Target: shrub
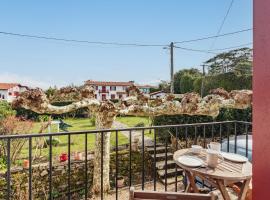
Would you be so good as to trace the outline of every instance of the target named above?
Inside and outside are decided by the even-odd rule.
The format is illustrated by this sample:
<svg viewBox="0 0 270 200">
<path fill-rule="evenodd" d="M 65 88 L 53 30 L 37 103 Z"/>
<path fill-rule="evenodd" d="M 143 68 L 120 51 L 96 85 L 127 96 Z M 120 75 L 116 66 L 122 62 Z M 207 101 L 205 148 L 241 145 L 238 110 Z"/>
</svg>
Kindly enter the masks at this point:
<svg viewBox="0 0 270 200">
<path fill-rule="evenodd" d="M 13 116 L 16 115 L 16 111 L 12 109 L 11 105 L 6 101 L 0 101 L 0 120 L 5 118 L 9 116 Z"/>
<path fill-rule="evenodd" d="M 136 124 L 135 123 L 134 127 L 145 127 L 145 123 L 144 122 L 140 122 Z"/>
<path fill-rule="evenodd" d="M 18 118 L 14 116 L 9 116 L 4 119 L 0 121 L 0 135 L 8 135 L 12 134 L 16 135 L 30 133 L 31 129 L 32 131 L 33 123 L 30 121 L 22 121 Z M 25 139 L 12 139 L 11 144 L 10 152 L 11 158 L 11 162 L 15 162 L 20 154 L 21 151 L 24 145 L 27 140 Z M 0 153 L 1 157 L 5 159 L 7 155 L 7 148 L 6 141 L 0 140 Z"/>
<path fill-rule="evenodd" d="M 41 122 L 46 122 L 50 120 L 50 116 L 48 115 L 39 115 L 38 117 L 38 121 Z"/>
<path fill-rule="evenodd" d="M 200 123 L 218 121 L 230 121 L 234 120 L 241 121 L 248 121 L 250 122 L 252 118 L 252 108 L 248 108 L 248 109 L 241 110 L 237 109 L 222 109 L 221 108 L 220 113 L 216 119 L 211 118 L 213 117 L 205 116 L 196 116 L 182 115 L 166 116 L 162 116 L 154 117 L 153 120 L 153 125 L 157 126 L 162 125 L 168 125 L 187 124 Z M 170 136 L 169 132 L 173 135 L 175 135 L 175 128 L 170 128 L 168 129 L 162 129 L 158 131 L 158 136 L 162 139 L 169 138 Z M 206 129 L 206 136 L 211 136 L 212 128 L 211 126 L 207 126 Z M 184 129 L 180 129 L 178 134 L 183 136 L 185 134 Z M 233 124 L 226 126 L 227 129 L 232 130 L 233 130 Z M 245 132 L 244 127 L 239 127 L 238 131 L 241 132 Z M 215 127 L 215 132 L 219 132 L 218 128 L 220 127 Z M 198 129 L 198 133 L 203 131 L 201 130 L 203 129 Z M 193 134 L 193 130 L 189 134 Z"/>
<path fill-rule="evenodd" d="M 60 143 L 61 145 L 61 142 L 59 138 L 54 138 L 56 137 L 52 138 L 52 146 L 53 146 L 57 147 Z M 47 145 L 50 145 L 50 141 L 49 138 L 46 138 L 46 144 L 44 146 L 46 149 Z"/>
</svg>

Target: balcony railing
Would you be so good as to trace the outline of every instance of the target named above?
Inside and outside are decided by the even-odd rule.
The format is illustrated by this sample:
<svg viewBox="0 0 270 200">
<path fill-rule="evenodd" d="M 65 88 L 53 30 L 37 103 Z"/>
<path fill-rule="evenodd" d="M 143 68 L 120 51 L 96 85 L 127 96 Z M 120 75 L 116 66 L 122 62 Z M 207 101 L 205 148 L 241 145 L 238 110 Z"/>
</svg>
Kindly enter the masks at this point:
<svg viewBox="0 0 270 200">
<path fill-rule="evenodd" d="M 245 145 L 241 147 L 246 157 L 250 157 L 249 137 L 251 134 L 252 125 L 250 122 L 234 121 L 227 121 L 223 122 L 217 122 L 201 123 L 145 127 L 114 129 L 107 129 L 100 131 L 96 130 L 58 133 L 42 134 L 4 135 L 6 136 L 0 136 L 0 141 L 6 148 L 6 167 L 5 176 L 6 188 L 2 190 L 4 199 L 13 199 L 14 193 L 14 176 L 12 179 L 11 146 L 12 142 L 19 139 L 27 140 L 27 147 L 29 163 L 29 167 L 27 170 L 27 180 L 28 199 L 35 199 L 35 195 L 33 191 L 37 191 L 33 183 L 33 171 L 32 164 L 33 155 L 32 150 L 34 146 L 33 139 L 44 137 L 48 137 L 48 167 L 47 181 L 48 189 L 44 192 L 48 195 L 48 199 L 58 199 L 54 197 L 53 178 L 54 165 L 53 160 L 53 151 L 55 147 L 52 145 L 53 137 L 58 136 L 67 136 L 67 150 L 68 154 L 67 167 L 67 188 L 64 194 L 66 199 L 72 199 L 72 195 L 76 193 L 80 194 L 82 199 L 88 199 L 91 195 L 89 192 L 91 186 L 91 182 L 88 175 L 89 165 L 88 153 L 89 149 L 88 144 L 88 136 L 98 133 L 102 134 L 109 132 L 115 133 L 114 137 L 115 141 L 114 151 L 115 155 L 115 168 L 112 172 L 111 180 L 112 184 L 111 189 L 114 193 L 115 199 L 119 199 L 119 188 L 118 184 L 119 170 L 119 153 L 120 149 L 119 140 L 119 133 L 125 133 L 128 137 L 128 143 L 120 147 L 125 148 L 128 156 L 127 179 L 126 184 L 127 188 L 138 183 L 143 190 L 146 184 L 150 183 L 152 190 L 157 190 L 157 185 L 160 181 L 160 177 L 157 170 L 157 164 L 160 158 L 157 156 L 159 150 L 163 145 L 165 148 L 165 156 L 164 177 L 165 181 L 163 183 L 165 192 L 169 186 L 167 181 L 169 155 L 178 149 L 183 148 L 187 148 L 192 144 L 199 144 L 205 147 L 209 141 L 217 141 L 222 144 L 223 150 L 237 152 L 239 151 L 238 141 L 240 136 L 245 138 Z M 71 186 L 71 181 L 72 167 L 73 163 L 71 159 L 71 136 L 78 136 L 81 135 L 84 137 L 84 158 L 82 162 L 84 163 L 83 182 L 82 188 L 75 190 Z M 137 136 L 140 131 L 140 143 L 138 153 L 140 157 L 141 168 L 135 180 L 133 168 L 133 153 L 132 145 L 134 141 L 132 137 L 136 132 Z M 177 173 L 178 167 L 174 163 L 175 173 L 175 181 L 174 185 L 170 187 L 174 187 L 173 191 L 179 191 L 178 183 L 180 178 Z M 150 158 L 150 166 L 151 172 L 146 179 L 146 166 Z M 153 145 L 146 144 L 145 137 L 152 139 Z M 169 139 L 173 136 L 177 141 L 174 146 Z M 101 188 L 103 185 L 103 173 L 100 174 Z M 153 150 L 151 156 L 147 155 L 151 148 Z M 204 182 L 197 181 L 200 185 L 205 186 Z M 183 185 L 186 186 L 185 177 L 183 177 Z M 99 197 L 104 200 L 104 193 Z M 103 156 L 100 163 L 103 167 Z"/>
<path fill-rule="evenodd" d="M 109 93 L 109 90 L 106 90 L 103 89 L 99 90 L 99 93 Z"/>
</svg>

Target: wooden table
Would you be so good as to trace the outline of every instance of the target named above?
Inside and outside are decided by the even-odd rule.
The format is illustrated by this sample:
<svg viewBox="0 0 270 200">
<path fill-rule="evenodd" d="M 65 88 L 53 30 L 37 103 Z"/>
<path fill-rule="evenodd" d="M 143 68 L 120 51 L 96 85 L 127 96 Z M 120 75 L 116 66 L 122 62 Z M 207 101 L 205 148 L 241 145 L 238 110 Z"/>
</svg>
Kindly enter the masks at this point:
<svg viewBox="0 0 270 200">
<path fill-rule="evenodd" d="M 243 182 L 241 190 L 238 199 L 243 200 L 245 199 L 248 188 L 252 175 L 252 165 L 250 162 L 242 163 L 238 163 L 225 160 L 221 163 L 215 168 L 206 167 L 206 153 L 204 149 L 200 154 L 193 154 L 190 149 L 182 149 L 174 152 L 174 162 L 178 165 L 184 170 L 187 177 L 189 181 L 189 185 L 188 190 L 192 188 L 194 192 L 199 193 L 199 191 L 195 183 L 195 177 L 198 177 L 205 181 L 209 182 L 210 184 L 219 189 L 222 195 L 225 200 L 230 200 L 230 197 L 226 188 L 227 185 L 238 182 Z M 205 166 L 203 167 L 193 168 L 185 166 L 178 162 L 178 158 L 183 155 L 188 155 L 193 156 L 199 158 L 205 162 Z"/>
</svg>

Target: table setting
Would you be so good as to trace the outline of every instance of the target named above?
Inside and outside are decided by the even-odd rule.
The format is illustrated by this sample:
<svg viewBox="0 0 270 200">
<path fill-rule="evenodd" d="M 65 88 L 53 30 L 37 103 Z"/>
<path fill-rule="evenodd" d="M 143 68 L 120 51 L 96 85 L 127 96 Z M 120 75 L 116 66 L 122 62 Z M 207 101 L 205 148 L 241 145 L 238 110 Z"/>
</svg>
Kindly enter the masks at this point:
<svg viewBox="0 0 270 200">
<path fill-rule="evenodd" d="M 239 195 L 239 199 L 243 199 L 246 194 L 248 186 L 252 176 L 252 165 L 247 158 L 238 154 L 226 152 L 221 152 L 221 144 L 217 142 L 210 142 L 207 146 L 207 148 L 197 145 L 192 145 L 191 148 L 183 149 L 179 150 L 174 153 L 174 160 L 177 165 L 183 169 L 187 177 L 189 184 L 187 190 L 192 190 L 198 194 L 199 191 L 195 183 L 196 177 L 208 182 L 214 187 L 220 190 L 222 195 L 225 200 L 229 200 L 231 199 L 226 189 L 228 185 L 239 182 L 243 183 L 242 186 L 241 191 Z"/>
</svg>

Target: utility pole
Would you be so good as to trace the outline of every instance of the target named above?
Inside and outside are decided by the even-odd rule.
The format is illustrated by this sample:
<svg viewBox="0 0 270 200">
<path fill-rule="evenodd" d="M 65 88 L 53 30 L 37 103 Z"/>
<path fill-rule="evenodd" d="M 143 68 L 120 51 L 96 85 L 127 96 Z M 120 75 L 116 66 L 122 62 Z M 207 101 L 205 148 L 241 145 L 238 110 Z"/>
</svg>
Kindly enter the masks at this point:
<svg viewBox="0 0 270 200">
<path fill-rule="evenodd" d="M 202 65 L 203 69 L 203 75 L 201 85 L 201 97 L 203 97 L 204 93 L 204 86 L 205 72 L 205 64 Z"/>
<path fill-rule="evenodd" d="M 174 54 L 173 52 L 174 48 L 174 44 L 172 41 L 170 44 L 170 76 L 171 80 L 170 91 L 173 95 L 174 93 L 174 57 L 173 59 Z"/>
</svg>

